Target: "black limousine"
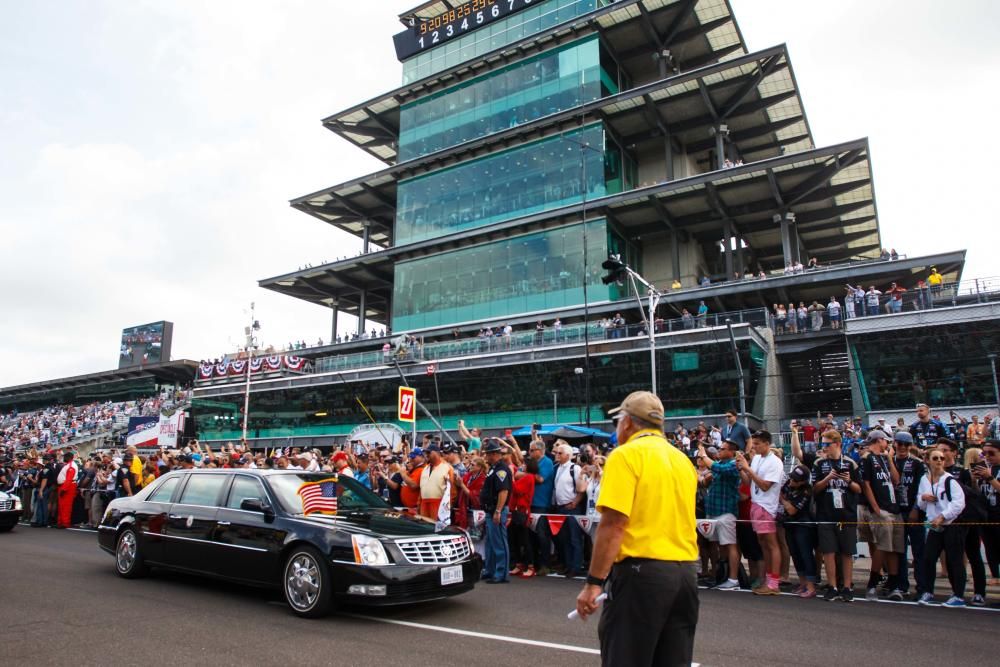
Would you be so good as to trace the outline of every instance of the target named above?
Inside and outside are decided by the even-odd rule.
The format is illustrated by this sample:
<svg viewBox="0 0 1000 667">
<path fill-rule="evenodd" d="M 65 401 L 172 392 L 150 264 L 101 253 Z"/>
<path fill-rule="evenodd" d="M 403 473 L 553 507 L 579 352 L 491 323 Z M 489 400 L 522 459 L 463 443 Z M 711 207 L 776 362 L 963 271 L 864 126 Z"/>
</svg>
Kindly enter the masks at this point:
<svg viewBox="0 0 1000 667">
<path fill-rule="evenodd" d="M 280 586 L 293 613 L 306 617 L 324 616 L 338 601 L 368 604 L 402 604 L 437 599 L 470 591 L 481 574 L 482 560 L 474 551 L 468 534 L 456 527 L 437 529 L 432 522 L 400 513 L 352 478 L 329 473 L 271 470 L 179 470 L 165 474 L 134 496 L 112 500 L 97 531 L 100 547 L 115 556 L 116 571 L 125 579 L 146 575 L 151 565 L 262 586 Z"/>
</svg>

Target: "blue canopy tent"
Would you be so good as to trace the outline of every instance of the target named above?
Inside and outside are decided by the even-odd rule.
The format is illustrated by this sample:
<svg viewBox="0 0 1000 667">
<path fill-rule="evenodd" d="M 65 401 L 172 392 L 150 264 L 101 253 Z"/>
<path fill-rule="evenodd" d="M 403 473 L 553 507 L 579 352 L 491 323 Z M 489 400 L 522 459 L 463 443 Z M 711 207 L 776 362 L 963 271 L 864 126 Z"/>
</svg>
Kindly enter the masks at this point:
<svg viewBox="0 0 1000 667">
<path fill-rule="evenodd" d="M 608 442 L 612 440 L 614 434 L 595 429 L 582 426 L 559 424 L 542 424 L 537 433 L 541 436 L 561 438 L 568 440 L 584 440 L 599 443 Z M 529 438 L 531 434 L 531 426 L 526 426 L 514 431 L 512 435 L 516 438 Z"/>
</svg>

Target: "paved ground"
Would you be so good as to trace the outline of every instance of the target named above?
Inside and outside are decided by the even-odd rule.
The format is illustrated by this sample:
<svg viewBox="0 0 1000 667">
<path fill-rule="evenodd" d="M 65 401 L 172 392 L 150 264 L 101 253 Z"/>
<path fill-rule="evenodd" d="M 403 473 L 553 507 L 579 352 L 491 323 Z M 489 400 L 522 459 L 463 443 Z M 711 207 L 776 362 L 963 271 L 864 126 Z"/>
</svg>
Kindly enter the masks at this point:
<svg viewBox="0 0 1000 667">
<path fill-rule="evenodd" d="M 223 665 L 321 663 L 344 665 L 502 665 L 506 664 L 599 665 L 595 620 L 585 623 L 565 619 L 581 584 L 554 577 L 529 581 L 517 580 L 507 586 L 478 586 L 472 593 L 448 601 L 375 612 L 356 609 L 314 622 L 297 619 L 287 612 L 279 594 L 168 573 L 157 573 L 144 580 L 126 581 L 115 575 L 111 556 L 97 549 L 95 533 L 19 527 L 0 537 L 0 638 L 0 665 L 64 665 L 71 654 L 74 664 Z M 998 610 L 920 608 L 910 604 L 856 602 L 850 605 L 792 598 L 758 598 L 746 593 L 703 591 L 695 660 L 704 665 L 853 665 L 937 666 L 942 658 L 955 664 L 988 664 L 995 653 L 993 646 L 1000 619 Z"/>
</svg>

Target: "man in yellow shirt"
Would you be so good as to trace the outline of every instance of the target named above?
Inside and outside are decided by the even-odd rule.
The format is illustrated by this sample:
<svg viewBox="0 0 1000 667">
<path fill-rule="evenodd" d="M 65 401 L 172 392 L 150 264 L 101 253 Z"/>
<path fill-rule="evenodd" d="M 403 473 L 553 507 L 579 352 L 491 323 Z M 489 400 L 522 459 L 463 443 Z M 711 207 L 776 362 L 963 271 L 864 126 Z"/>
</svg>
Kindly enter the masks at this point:
<svg viewBox="0 0 1000 667">
<path fill-rule="evenodd" d="M 686 456 L 666 441 L 663 432 L 664 407 L 656 395 L 649 392 L 633 392 L 611 413 L 616 421 L 619 446 L 611 452 L 604 469 L 596 510 L 602 513 L 586 584 L 577 599 L 577 611 L 583 619 L 597 610 L 596 598 L 604 591 L 607 595 L 598 628 L 603 666 L 691 665 L 698 612 L 698 600 L 695 562 L 698 557 L 695 512 L 697 473 Z"/>
</svg>

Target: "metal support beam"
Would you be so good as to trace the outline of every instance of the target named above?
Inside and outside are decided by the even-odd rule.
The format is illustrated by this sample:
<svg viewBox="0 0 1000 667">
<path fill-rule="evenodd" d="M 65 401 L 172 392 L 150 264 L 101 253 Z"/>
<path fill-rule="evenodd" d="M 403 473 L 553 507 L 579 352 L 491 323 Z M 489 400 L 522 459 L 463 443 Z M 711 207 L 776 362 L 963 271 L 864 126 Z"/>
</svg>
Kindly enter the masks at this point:
<svg viewBox="0 0 1000 667">
<path fill-rule="evenodd" d="M 358 321 L 357 332 L 359 336 L 364 335 L 366 323 L 367 297 L 367 290 L 362 290 L 360 294 L 358 316 Z"/>
<path fill-rule="evenodd" d="M 334 300 L 331 304 L 332 313 L 331 322 L 331 330 L 330 343 L 332 344 L 336 342 L 338 334 L 339 301 Z"/>
<path fill-rule="evenodd" d="M 780 225 L 781 233 L 781 239 L 784 261 L 786 267 L 794 263 L 794 259 L 792 239 L 792 227 L 795 222 L 795 214 L 789 211 L 782 214 L 775 214 L 774 221 Z"/>
<path fill-rule="evenodd" d="M 680 242 L 678 237 L 678 233 L 675 229 L 671 234 L 671 247 L 672 269 L 672 276 L 673 280 L 679 281 L 681 276 L 680 257 L 680 252 L 679 248 Z"/>
<path fill-rule="evenodd" d="M 724 246 L 725 268 L 726 280 L 732 279 L 734 272 L 733 243 L 733 233 L 731 221 L 727 219 L 723 221 L 723 240 Z"/>
<path fill-rule="evenodd" d="M 364 254 L 368 254 L 369 250 L 370 239 L 371 231 L 371 223 L 367 220 L 363 221 L 362 252 Z"/>
</svg>

